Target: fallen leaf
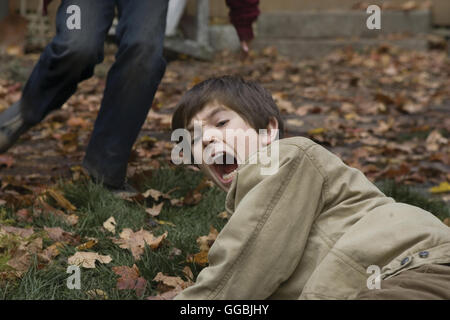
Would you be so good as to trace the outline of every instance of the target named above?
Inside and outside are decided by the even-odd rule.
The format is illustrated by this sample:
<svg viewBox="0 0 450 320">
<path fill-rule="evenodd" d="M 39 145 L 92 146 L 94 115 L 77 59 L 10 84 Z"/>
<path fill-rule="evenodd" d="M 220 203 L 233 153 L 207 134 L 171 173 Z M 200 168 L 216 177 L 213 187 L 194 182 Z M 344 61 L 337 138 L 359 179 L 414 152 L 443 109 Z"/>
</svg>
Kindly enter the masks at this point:
<svg viewBox="0 0 450 320">
<path fill-rule="evenodd" d="M 111 216 L 111 217 L 106 220 L 103 224 L 103 227 L 108 231 L 114 234 L 115 234 L 116 231 L 115 228 L 117 224 L 114 217 Z"/>
<path fill-rule="evenodd" d="M 190 283 L 185 281 L 179 277 L 171 276 L 164 275 L 162 272 L 158 272 L 158 273 L 153 280 L 153 281 L 158 282 L 158 291 L 161 293 L 167 292 L 173 290 L 180 292 L 184 289 L 188 287 Z"/>
<path fill-rule="evenodd" d="M 69 211 L 75 211 L 76 209 L 76 207 L 67 200 L 62 194 L 62 193 L 54 189 L 48 189 L 47 192 L 58 204 L 61 207 Z"/>
<path fill-rule="evenodd" d="M 194 205 L 198 204 L 201 200 L 202 199 L 202 195 L 199 191 L 195 190 L 190 190 L 183 199 L 183 204 L 188 205 Z"/>
<path fill-rule="evenodd" d="M 163 234 L 157 237 L 156 237 L 150 232 L 141 228 L 139 231 L 135 232 L 128 228 L 125 228 L 120 234 L 120 239 L 111 239 L 114 243 L 119 245 L 119 247 L 125 249 L 129 249 L 132 253 L 133 256 L 137 261 L 144 252 L 145 245 L 148 245 L 151 249 L 155 250 L 161 245 L 162 241 L 166 238 L 168 233 L 167 231 Z"/>
<path fill-rule="evenodd" d="M 76 249 L 79 251 L 83 250 L 87 250 L 95 246 L 98 242 L 98 240 L 96 239 L 92 239 L 82 244 L 77 246 Z"/>
<path fill-rule="evenodd" d="M 159 203 L 161 204 L 156 205 L 156 204 L 151 208 L 147 208 L 145 211 L 150 215 L 154 217 L 158 216 L 160 213 L 164 204 L 164 202 Z"/>
<path fill-rule="evenodd" d="M 11 259 L 8 260 L 7 265 L 12 268 L 16 271 L 16 275 L 20 277 L 22 275 L 28 270 L 31 265 L 32 261 L 32 256 L 35 254 L 39 254 L 42 250 L 42 245 L 43 243 L 42 238 L 37 238 L 31 241 L 21 240 L 19 247 L 13 250 Z"/>
<path fill-rule="evenodd" d="M 169 221 L 167 221 L 155 219 L 156 222 L 161 225 L 168 225 L 174 227 L 175 227 L 177 226 L 173 223 Z"/>
<path fill-rule="evenodd" d="M 38 255 L 39 258 L 45 262 L 48 263 L 54 258 L 60 254 L 59 248 L 63 247 L 63 244 L 59 242 L 57 242 L 44 249 L 43 252 Z"/>
<path fill-rule="evenodd" d="M 193 255 L 188 256 L 187 258 L 187 262 L 194 263 L 198 265 L 203 267 L 207 265 L 208 263 L 208 251 L 201 251 Z"/>
<path fill-rule="evenodd" d="M 145 198 L 148 198 L 150 196 L 156 201 L 158 201 L 161 196 L 163 196 L 163 193 L 157 190 L 153 189 L 150 189 L 148 190 L 142 194 Z"/>
<path fill-rule="evenodd" d="M 117 280 L 117 289 L 120 290 L 130 289 L 131 290 L 135 290 L 137 296 L 142 296 L 144 293 L 146 288 L 147 282 L 144 278 L 139 276 L 139 270 L 135 263 L 132 267 L 124 266 L 118 266 L 112 268 L 113 272 L 121 277 Z"/>
<path fill-rule="evenodd" d="M 50 227 L 44 227 L 44 229 L 51 240 L 58 242 L 63 242 L 68 243 L 72 245 L 77 245 L 80 241 L 80 236 L 63 230 L 62 228 L 58 227 L 48 228 Z"/>
<path fill-rule="evenodd" d="M 0 167 L 5 164 L 6 168 L 10 168 L 14 163 L 14 158 L 12 156 L 6 155 L 0 155 Z"/>
<path fill-rule="evenodd" d="M 98 261 L 101 263 L 106 264 L 110 263 L 113 259 L 108 255 L 101 255 L 95 252 L 76 252 L 74 255 L 68 258 L 68 264 L 71 265 L 76 265 L 81 266 L 85 268 L 95 268 L 95 262 Z"/>
<path fill-rule="evenodd" d="M 85 293 L 89 296 L 90 299 L 101 299 L 106 300 L 108 299 L 108 295 L 103 290 L 97 289 L 91 289 L 93 290 L 89 290 Z"/>
<path fill-rule="evenodd" d="M 0 225 L 0 235 L 3 231 L 3 233 L 7 233 L 12 234 L 19 236 L 23 238 L 27 238 L 34 234 L 34 232 L 33 228 L 22 228 L 10 226 L 4 226 Z"/>
<path fill-rule="evenodd" d="M 183 273 L 186 277 L 189 280 L 187 281 L 193 284 L 194 279 L 194 276 L 192 272 L 192 271 L 189 266 L 185 266 L 183 269 Z"/>
<path fill-rule="evenodd" d="M 177 198 L 175 199 L 171 199 L 170 202 L 172 206 L 177 206 L 179 207 L 183 206 L 183 202 L 184 198 Z"/>
<path fill-rule="evenodd" d="M 441 182 L 439 185 L 439 186 L 432 187 L 428 190 L 433 194 L 440 193 L 450 192 L 450 183 L 446 182 Z"/>
<path fill-rule="evenodd" d="M 221 212 L 216 216 L 222 219 L 228 219 L 230 218 L 230 214 L 227 211 L 223 211 Z"/>
<path fill-rule="evenodd" d="M 216 239 L 219 232 L 212 226 L 210 226 L 210 231 L 208 235 L 206 236 L 202 236 L 198 237 L 196 241 L 199 247 L 200 251 L 204 251 L 208 252 L 210 248 Z"/>
<path fill-rule="evenodd" d="M 426 150 L 432 152 L 439 151 L 441 145 L 444 145 L 448 143 L 448 139 L 444 138 L 438 130 L 433 130 L 428 136 L 425 142 Z"/>
<path fill-rule="evenodd" d="M 296 127 L 300 127 L 304 125 L 304 121 L 303 121 L 299 119 L 293 118 L 294 119 L 290 119 L 286 120 L 286 123 L 289 125 Z"/>
<path fill-rule="evenodd" d="M 323 128 L 314 128 L 316 129 L 312 129 L 308 131 L 308 135 L 316 135 L 321 134 L 325 132 L 325 129 Z"/>
<path fill-rule="evenodd" d="M 28 209 L 20 209 L 15 213 L 16 217 L 17 215 L 18 221 L 24 222 L 28 222 L 29 223 L 33 221 L 32 215 Z"/>
<path fill-rule="evenodd" d="M 80 117 L 72 117 L 67 121 L 67 125 L 73 127 L 86 127 L 89 125 L 88 121 Z"/>
</svg>

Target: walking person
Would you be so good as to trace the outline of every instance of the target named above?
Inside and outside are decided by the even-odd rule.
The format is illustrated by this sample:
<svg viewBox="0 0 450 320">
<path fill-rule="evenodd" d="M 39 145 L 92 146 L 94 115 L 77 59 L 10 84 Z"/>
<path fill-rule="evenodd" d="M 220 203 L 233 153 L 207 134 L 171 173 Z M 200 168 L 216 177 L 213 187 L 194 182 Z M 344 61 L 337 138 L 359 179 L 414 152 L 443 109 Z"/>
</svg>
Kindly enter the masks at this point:
<svg viewBox="0 0 450 320">
<path fill-rule="evenodd" d="M 7 151 L 23 133 L 41 121 L 52 111 L 61 107 L 76 91 L 78 83 L 93 76 L 95 65 L 103 61 L 104 55 L 103 50 L 106 37 L 114 18 L 117 7 L 119 18 L 116 33 L 118 48 L 115 61 L 108 73 L 102 102 L 87 149 L 83 164 L 93 179 L 102 183 L 111 190 L 120 191 L 131 189 L 125 182 L 127 164 L 132 147 L 145 120 L 152 103 L 156 91 L 165 71 L 166 63 L 163 57 L 163 47 L 168 0 L 137 1 L 123 0 L 62 0 L 57 12 L 56 21 L 56 35 L 44 50 L 24 87 L 21 99 L 0 115 L 0 153 Z M 75 5 L 79 8 L 80 20 L 79 28 L 69 28 L 68 20 Z"/>
</svg>

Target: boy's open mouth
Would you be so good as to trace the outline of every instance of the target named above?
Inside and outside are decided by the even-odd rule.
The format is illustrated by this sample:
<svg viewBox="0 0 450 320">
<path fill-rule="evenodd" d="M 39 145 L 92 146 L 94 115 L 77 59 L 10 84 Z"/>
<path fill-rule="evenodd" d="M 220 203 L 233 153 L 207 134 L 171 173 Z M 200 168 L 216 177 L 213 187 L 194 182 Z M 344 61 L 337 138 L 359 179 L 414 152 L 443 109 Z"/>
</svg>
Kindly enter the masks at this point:
<svg viewBox="0 0 450 320">
<path fill-rule="evenodd" d="M 227 153 L 221 153 L 214 156 L 214 163 L 212 167 L 219 181 L 225 184 L 231 183 L 236 173 L 236 169 L 238 168 L 238 164 L 237 160 L 234 156 Z"/>
</svg>

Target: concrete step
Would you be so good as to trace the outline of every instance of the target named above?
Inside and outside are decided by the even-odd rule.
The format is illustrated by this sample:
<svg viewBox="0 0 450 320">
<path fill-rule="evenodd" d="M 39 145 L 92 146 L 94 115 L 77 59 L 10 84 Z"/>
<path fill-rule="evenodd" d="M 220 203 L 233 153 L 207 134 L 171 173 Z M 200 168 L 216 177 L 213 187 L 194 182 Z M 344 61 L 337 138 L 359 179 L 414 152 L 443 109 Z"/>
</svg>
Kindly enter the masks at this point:
<svg viewBox="0 0 450 320">
<path fill-rule="evenodd" d="M 317 38 L 356 37 L 363 37 L 372 38 L 383 34 L 400 33 L 416 34 L 429 32 L 431 27 L 431 12 L 428 10 L 419 10 L 415 11 L 381 11 L 381 30 L 371 30 L 367 28 L 366 22 L 369 16 L 363 11 L 340 11 L 318 12 L 286 12 L 264 13 L 258 18 L 257 25 L 257 31 L 258 37 L 262 38 L 266 37 L 271 38 Z"/>
<path fill-rule="evenodd" d="M 426 37 L 410 37 L 396 40 L 391 40 L 382 38 L 372 39 L 363 38 L 355 39 L 291 39 L 269 38 L 256 38 L 253 43 L 253 48 L 257 50 L 261 50 L 266 47 L 273 46 L 277 48 L 278 53 L 292 58 L 301 59 L 307 59 L 325 56 L 335 50 L 351 46 L 354 50 L 360 50 L 385 43 L 391 45 L 410 50 L 426 50 L 428 47 L 428 43 Z"/>
</svg>

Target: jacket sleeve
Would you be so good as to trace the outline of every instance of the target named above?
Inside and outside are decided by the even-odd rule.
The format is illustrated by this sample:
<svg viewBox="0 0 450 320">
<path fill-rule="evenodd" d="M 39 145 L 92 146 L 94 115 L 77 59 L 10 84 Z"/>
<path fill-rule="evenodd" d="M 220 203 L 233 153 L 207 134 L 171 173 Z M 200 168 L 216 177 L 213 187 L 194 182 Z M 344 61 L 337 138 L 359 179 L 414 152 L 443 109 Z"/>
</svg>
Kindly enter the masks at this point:
<svg viewBox="0 0 450 320">
<path fill-rule="evenodd" d="M 323 205 L 323 188 L 325 180 L 311 155 L 295 145 L 280 146 L 280 160 L 278 169 L 275 174 L 265 176 L 260 174 L 261 164 L 248 164 L 240 168 L 227 198 L 227 204 L 231 195 L 236 208 L 230 219 L 218 236 L 208 255 L 209 266 L 201 271 L 195 284 L 181 292 L 175 299 L 266 299 L 289 277 L 301 259 L 311 226 Z"/>
<path fill-rule="evenodd" d="M 254 36 L 252 27 L 252 23 L 256 20 L 260 12 L 258 6 L 260 0 L 226 0 L 226 3 L 230 10 L 229 15 L 230 21 L 234 26 L 237 32 L 240 41 L 247 41 L 252 40 Z"/>
</svg>

